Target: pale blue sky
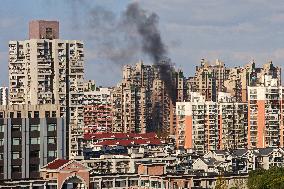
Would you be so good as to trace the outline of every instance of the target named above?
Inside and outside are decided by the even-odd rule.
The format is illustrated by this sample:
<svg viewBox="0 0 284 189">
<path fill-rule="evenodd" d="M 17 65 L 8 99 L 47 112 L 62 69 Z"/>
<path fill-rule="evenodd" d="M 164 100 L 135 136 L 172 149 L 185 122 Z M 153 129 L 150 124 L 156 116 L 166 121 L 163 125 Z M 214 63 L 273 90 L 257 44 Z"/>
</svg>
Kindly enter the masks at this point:
<svg viewBox="0 0 284 189">
<path fill-rule="evenodd" d="M 225 62 L 229 66 L 237 66 L 245 64 L 254 58 L 259 65 L 271 60 L 276 64 L 284 67 L 284 0 L 278 0 L 173 0 L 144 0 L 140 1 L 141 7 L 147 10 L 156 12 L 160 18 L 160 23 L 159 27 L 163 38 L 168 48 L 169 56 L 176 65 L 177 68 L 182 68 L 188 76 L 194 73 L 195 65 L 198 65 L 201 58 L 205 58 L 214 61 L 218 58 Z M 112 64 L 108 61 L 103 59 L 96 51 L 97 45 L 95 40 L 90 40 L 86 30 L 86 25 L 81 24 L 88 20 L 86 12 L 92 7 L 96 6 L 100 6 L 119 14 L 126 9 L 128 3 L 133 1 L 120 0 L 24 0 L 1 0 L 0 13 L 0 67 L 2 71 L 0 75 L 0 85 L 7 85 L 8 77 L 8 61 L 7 52 L 9 40 L 22 40 L 27 38 L 29 21 L 35 19 L 60 20 L 60 36 L 64 39 L 79 39 L 84 41 L 86 54 L 85 75 L 85 79 L 95 79 L 99 85 L 115 85 L 121 78 L 121 68 Z M 128 64 L 135 62 L 137 60 L 133 60 L 125 63 Z M 136 58 L 144 59 L 144 55 Z"/>
</svg>

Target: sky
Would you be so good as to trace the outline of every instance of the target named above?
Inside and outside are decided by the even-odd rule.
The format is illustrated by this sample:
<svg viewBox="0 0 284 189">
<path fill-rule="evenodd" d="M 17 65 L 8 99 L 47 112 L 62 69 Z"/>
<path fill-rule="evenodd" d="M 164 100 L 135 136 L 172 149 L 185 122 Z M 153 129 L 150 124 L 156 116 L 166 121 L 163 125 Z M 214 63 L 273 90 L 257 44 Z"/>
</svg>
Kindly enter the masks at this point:
<svg viewBox="0 0 284 189">
<path fill-rule="evenodd" d="M 200 59 L 204 58 L 214 63 L 217 58 L 225 63 L 228 67 L 241 66 L 248 63 L 254 59 L 259 66 L 271 60 L 274 64 L 284 67 L 284 0 L 278 0 L 174 0 L 134 0 L 144 9 L 150 14 L 154 11 L 159 17 L 159 29 L 161 33 L 161 37 L 167 48 L 168 55 L 174 63 L 176 68 L 180 68 L 184 70 L 186 76 L 194 75 L 195 67 L 200 64 Z M 111 12 L 118 18 L 126 8 L 128 4 L 134 2 L 129 0 L 33 0 L 1 0 L 0 13 L 0 68 L 2 71 L 0 75 L 0 85 L 8 86 L 8 44 L 9 40 L 24 40 L 28 38 L 28 22 L 31 20 L 43 19 L 44 20 L 58 20 L 60 23 L 60 38 L 65 39 L 76 39 L 84 41 L 85 59 L 85 79 L 92 79 L 96 80 L 97 84 L 103 86 L 114 86 L 122 79 L 121 64 L 116 64 L 104 58 L 99 50 L 99 36 L 94 36 L 96 33 L 92 31 L 101 26 L 91 23 L 90 12 L 98 7 Z M 125 62 L 125 64 L 133 64 L 141 59 L 148 63 L 152 63 L 143 53 L 139 53 L 131 59 Z M 113 44 L 118 48 L 125 45 L 121 40 Z M 102 33 L 103 37 L 111 36 L 116 34 L 110 33 Z"/>
</svg>

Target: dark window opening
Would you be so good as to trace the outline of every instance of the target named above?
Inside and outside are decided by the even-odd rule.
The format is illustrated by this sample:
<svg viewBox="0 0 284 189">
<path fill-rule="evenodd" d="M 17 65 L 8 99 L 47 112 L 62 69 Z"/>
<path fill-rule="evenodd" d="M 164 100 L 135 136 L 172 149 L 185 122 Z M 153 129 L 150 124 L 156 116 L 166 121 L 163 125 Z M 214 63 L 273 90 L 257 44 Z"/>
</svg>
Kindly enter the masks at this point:
<svg viewBox="0 0 284 189">
<path fill-rule="evenodd" d="M 39 111 L 34 111 L 34 118 L 39 118 Z"/>
<path fill-rule="evenodd" d="M 45 111 L 45 117 L 48 118 L 50 117 L 50 112 L 49 111 Z"/>
</svg>

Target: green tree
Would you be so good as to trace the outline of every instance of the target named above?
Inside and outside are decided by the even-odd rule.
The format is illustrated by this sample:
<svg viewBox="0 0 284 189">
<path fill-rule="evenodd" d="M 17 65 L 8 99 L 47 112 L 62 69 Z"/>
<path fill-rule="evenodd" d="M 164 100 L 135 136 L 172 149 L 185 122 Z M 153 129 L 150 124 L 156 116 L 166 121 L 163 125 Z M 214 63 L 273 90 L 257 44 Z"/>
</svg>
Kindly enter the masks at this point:
<svg viewBox="0 0 284 189">
<path fill-rule="evenodd" d="M 237 179 L 237 178 L 233 180 L 233 184 L 230 189 L 247 189 L 247 187 L 246 180 L 241 179 Z"/>
<path fill-rule="evenodd" d="M 250 172 L 249 175 L 247 185 L 249 189 L 283 189 L 284 187 L 284 168 L 280 167 L 273 167 L 268 170 L 264 170 L 262 169 Z"/>
<path fill-rule="evenodd" d="M 215 189 L 227 189 L 228 188 L 226 182 L 226 181 L 221 174 L 217 179 Z"/>
</svg>

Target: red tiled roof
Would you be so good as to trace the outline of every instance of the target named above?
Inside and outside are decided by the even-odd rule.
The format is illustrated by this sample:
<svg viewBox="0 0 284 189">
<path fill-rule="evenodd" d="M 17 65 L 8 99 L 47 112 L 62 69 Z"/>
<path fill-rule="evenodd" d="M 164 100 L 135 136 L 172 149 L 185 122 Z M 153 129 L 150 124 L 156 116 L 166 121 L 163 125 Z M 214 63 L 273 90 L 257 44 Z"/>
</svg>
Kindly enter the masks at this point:
<svg viewBox="0 0 284 189">
<path fill-rule="evenodd" d="M 70 160 L 61 159 L 57 159 L 53 161 L 48 164 L 47 165 L 45 168 L 50 169 L 58 169 L 59 168 L 70 161 Z"/>
<path fill-rule="evenodd" d="M 100 142 L 94 145 L 101 146 L 123 146 L 140 145 L 160 145 L 163 143 L 158 139 L 132 139 L 134 140 L 130 139 L 132 140 L 108 140 L 101 142 Z"/>
<path fill-rule="evenodd" d="M 156 133 L 145 133 L 141 134 L 135 133 L 85 133 L 84 135 L 84 139 L 86 140 L 90 140 L 94 138 L 95 139 L 121 139 L 138 138 L 146 139 L 151 138 L 155 138 L 157 137 Z"/>
</svg>

